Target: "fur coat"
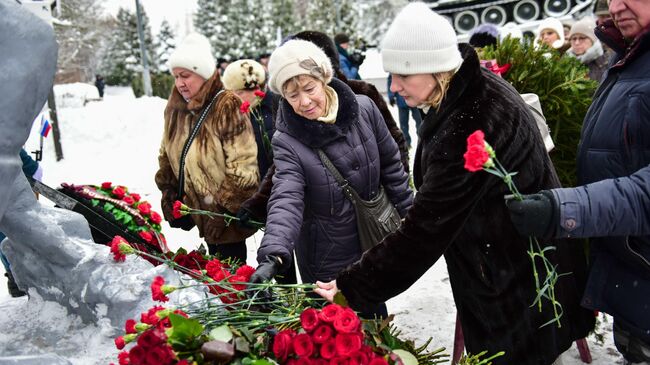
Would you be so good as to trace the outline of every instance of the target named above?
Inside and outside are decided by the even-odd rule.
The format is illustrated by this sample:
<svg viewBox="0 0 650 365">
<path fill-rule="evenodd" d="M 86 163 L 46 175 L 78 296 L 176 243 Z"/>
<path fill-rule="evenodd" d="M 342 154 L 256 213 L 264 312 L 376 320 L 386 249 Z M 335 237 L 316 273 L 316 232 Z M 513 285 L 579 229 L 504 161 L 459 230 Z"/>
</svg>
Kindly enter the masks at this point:
<svg viewBox="0 0 650 365">
<path fill-rule="evenodd" d="M 521 193 L 532 193 L 559 185 L 555 171 L 547 154 L 534 118 L 518 93 L 506 82 L 480 67 L 476 53 L 469 45 L 460 45 L 464 62 L 451 81 L 447 94 L 438 110 L 431 108 L 423 120 L 414 165 L 414 179 L 418 192 L 401 228 L 378 245 L 364 254 L 361 260 L 339 274 L 336 283 L 353 308 L 361 310 L 400 294 L 415 282 L 444 254 L 468 352 L 475 354 L 485 350 L 492 354 L 505 350 L 505 356 L 494 359 L 493 364 L 549 365 L 577 339 L 585 337 L 594 325 L 593 313 L 580 307 L 579 303 L 586 277 L 586 259 L 580 243 L 556 243 L 557 249 L 551 258 L 559 273 L 572 273 L 560 278 L 556 285 L 556 296 L 563 306 L 562 326 L 541 326 L 554 317 L 551 305 L 546 300 L 541 312 L 531 306 L 536 296 L 531 262 L 527 254 L 528 238 L 520 236 L 511 222 L 503 196 L 510 193 L 502 179 L 482 171 L 472 173 L 465 169 L 463 155 L 466 149 L 466 138 L 476 130 L 482 130 L 506 170 L 519 173 L 513 178 Z"/>
<path fill-rule="evenodd" d="M 241 203 L 252 195 L 258 187 L 259 177 L 257 161 L 257 147 L 251 124 L 245 115 L 239 111 L 241 100 L 230 91 L 224 91 L 218 97 L 204 121 L 185 158 L 185 178 L 183 202 L 191 208 L 233 214 L 237 212 Z M 156 184 L 162 193 L 162 210 L 167 221 L 173 221 L 172 206 L 177 197 L 179 182 L 180 157 L 185 143 L 200 114 L 218 92 L 223 89 L 217 71 L 213 76 L 205 82 L 195 97 L 187 103 L 174 86 L 164 113 L 165 125 L 159 155 L 159 169 L 155 177 Z M 239 242 L 252 234 L 253 230 L 245 230 L 234 224 L 227 225 L 222 218 L 213 218 L 203 215 L 192 215 L 193 221 L 198 227 L 200 235 L 209 244 Z"/>
</svg>

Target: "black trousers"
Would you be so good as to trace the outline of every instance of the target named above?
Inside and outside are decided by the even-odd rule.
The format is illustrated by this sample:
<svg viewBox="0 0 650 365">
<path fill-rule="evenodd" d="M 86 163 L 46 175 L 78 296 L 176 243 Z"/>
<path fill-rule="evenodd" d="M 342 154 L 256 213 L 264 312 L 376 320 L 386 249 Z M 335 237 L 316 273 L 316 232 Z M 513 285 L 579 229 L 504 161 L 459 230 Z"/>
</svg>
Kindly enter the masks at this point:
<svg viewBox="0 0 650 365">
<path fill-rule="evenodd" d="M 241 242 L 218 244 L 208 244 L 208 251 L 210 255 L 218 255 L 219 259 L 225 260 L 229 258 L 233 262 L 237 261 L 242 264 L 246 264 L 247 254 L 247 250 L 246 246 L 245 241 L 239 241 Z"/>
<path fill-rule="evenodd" d="M 639 338 L 634 336 L 622 325 L 614 320 L 614 341 L 618 350 L 630 364 L 650 364 L 650 344 Z"/>
</svg>

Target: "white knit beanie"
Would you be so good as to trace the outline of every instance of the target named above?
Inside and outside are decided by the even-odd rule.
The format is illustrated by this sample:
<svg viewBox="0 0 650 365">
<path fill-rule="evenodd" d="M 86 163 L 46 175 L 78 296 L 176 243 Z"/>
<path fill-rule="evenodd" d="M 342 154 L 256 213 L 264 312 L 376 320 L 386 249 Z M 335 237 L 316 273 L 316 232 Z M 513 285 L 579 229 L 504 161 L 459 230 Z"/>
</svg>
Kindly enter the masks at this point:
<svg viewBox="0 0 650 365">
<path fill-rule="evenodd" d="M 177 47 L 169 58 L 169 70 L 179 67 L 184 68 L 197 74 L 207 80 L 213 75 L 216 69 L 216 65 L 211 46 L 207 38 L 199 33 L 192 33 L 187 36 L 183 40 Z"/>
<path fill-rule="evenodd" d="M 575 34 L 581 34 L 589 38 L 593 42 L 591 43 L 596 43 L 597 39 L 594 32 L 594 28 L 596 27 L 596 23 L 594 19 L 588 16 L 584 18 L 573 24 L 569 34 L 569 39 Z"/>
<path fill-rule="evenodd" d="M 221 78 L 223 85 L 226 90 L 254 90 L 263 86 L 266 78 L 265 70 L 261 64 L 254 60 L 248 59 L 243 59 L 230 63 L 225 69 Z"/>
<path fill-rule="evenodd" d="M 331 62 L 322 49 L 310 42 L 296 39 L 288 41 L 273 51 L 269 60 L 268 67 L 270 78 L 269 83 L 269 87 L 273 92 L 283 95 L 283 86 L 285 82 L 294 77 L 300 75 L 309 75 L 317 78 L 327 84 L 331 81 L 333 73 Z"/>
<path fill-rule="evenodd" d="M 554 31 L 559 35 L 559 39 L 555 41 L 551 46 L 556 49 L 561 48 L 565 41 L 564 33 L 564 29 L 563 25 L 559 19 L 551 17 L 542 20 L 538 26 L 535 34 L 536 34 L 535 41 L 534 39 L 535 44 L 539 44 L 540 40 L 540 35 L 542 31 L 546 29 L 550 29 Z"/>
<path fill-rule="evenodd" d="M 463 62 L 457 43 L 457 39 L 454 29 L 446 19 L 433 11 L 425 4 L 421 2 L 413 2 L 404 7 L 392 22 L 382 41 L 381 50 L 384 70 L 391 73 L 406 75 L 412 74 L 435 73 L 457 70 Z"/>
</svg>

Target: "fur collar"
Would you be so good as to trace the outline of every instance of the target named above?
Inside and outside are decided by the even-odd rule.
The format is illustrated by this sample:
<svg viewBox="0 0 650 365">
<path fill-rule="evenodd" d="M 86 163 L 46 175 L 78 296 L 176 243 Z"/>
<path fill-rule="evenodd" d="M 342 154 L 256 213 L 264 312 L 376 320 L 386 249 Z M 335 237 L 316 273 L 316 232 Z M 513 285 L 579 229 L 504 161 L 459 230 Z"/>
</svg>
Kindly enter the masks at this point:
<svg viewBox="0 0 650 365">
<path fill-rule="evenodd" d="M 344 138 L 351 126 L 359 117 L 359 107 L 356 96 L 348 86 L 339 80 L 333 78 L 329 85 L 337 92 L 339 103 L 339 108 L 336 122 L 332 124 L 326 124 L 322 122 L 307 119 L 296 114 L 285 98 L 281 99 L 276 126 L 277 130 L 286 133 L 299 140 L 306 145 L 315 148 L 320 148 L 340 138 Z"/>
<path fill-rule="evenodd" d="M 460 68 L 454 75 L 450 83 L 446 94 L 438 110 L 434 108 L 430 108 L 426 114 L 425 118 L 428 119 L 422 125 L 418 133 L 420 139 L 433 133 L 439 127 L 437 121 L 444 118 L 444 116 L 455 109 L 455 105 L 460 102 L 461 97 L 469 86 L 482 80 L 480 75 L 482 71 L 477 54 L 473 47 L 465 43 L 460 43 L 459 48 L 463 61 Z"/>
<path fill-rule="evenodd" d="M 200 111 L 211 99 L 217 92 L 223 88 L 218 72 L 215 71 L 211 78 L 207 80 L 201 87 L 197 95 L 188 102 L 184 99 L 175 86 L 174 86 L 168 102 L 167 107 L 176 110 L 184 112 L 190 112 L 194 113 Z"/>
<path fill-rule="evenodd" d="M 571 49 L 567 50 L 566 54 L 576 58 L 582 63 L 586 65 L 596 60 L 604 54 L 604 52 L 600 41 L 596 40 L 596 41 L 590 48 L 586 50 L 584 54 L 580 55 L 576 55 Z"/>
</svg>

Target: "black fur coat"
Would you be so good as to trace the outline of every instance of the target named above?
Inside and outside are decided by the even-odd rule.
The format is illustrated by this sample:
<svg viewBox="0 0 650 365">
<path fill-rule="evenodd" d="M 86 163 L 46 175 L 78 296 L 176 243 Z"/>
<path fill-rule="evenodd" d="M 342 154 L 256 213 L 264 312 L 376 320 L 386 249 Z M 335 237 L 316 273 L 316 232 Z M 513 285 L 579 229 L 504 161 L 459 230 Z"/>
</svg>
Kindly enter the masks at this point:
<svg viewBox="0 0 650 365">
<path fill-rule="evenodd" d="M 444 254 L 456 305 L 462 325 L 467 350 L 471 353 L 505 351 L 506 355 L 494 360 L 494 364 L 549 365 L 577 339 L 585 336 L 594 326 L 594 314 L 579 306 L 586 275 L 586 260 L 580 242 L 556 243 L 557 249 L 552 261 L 558 265 L 558 273 L 572 273 L 560 278 L 556 285 L 556 296 L 563 306 L 562 326 L 538 327 L 553 318 L 552 306 L 545 301 L 542 312 L 531 306 L 535 297 L 532 266 L 526 251 L 529 247 L 528 239 L 519 235 L 510 220 L 503 196 L 509 193 L 505 184 L 497 177 L 483 171 L 473 173 L 464 169 L 463 155 L 466 149 L 466 138 L 476 130 L 482 130 L 506 170 L 518 173 L 513 180 L 522 193 L 531 193 L 560 185 L 533 118 L 518 93 L 506 82 L 480 67 L 476 52 L 468 45 L 460 45 L 464 63 L 452 80 L 447 94 L 438 111 L 431 109 L 426 115 L 419 133 L 419 140 L 413 171 L 418 192 L 401 228 L 363 256 L 361 260 L 338 275 L 337 284 L 353 308 L 360 310 L 397 295 L 412 285 Z"/>
</svg>

